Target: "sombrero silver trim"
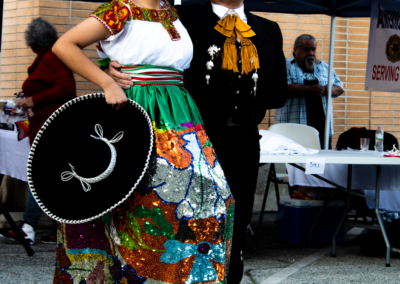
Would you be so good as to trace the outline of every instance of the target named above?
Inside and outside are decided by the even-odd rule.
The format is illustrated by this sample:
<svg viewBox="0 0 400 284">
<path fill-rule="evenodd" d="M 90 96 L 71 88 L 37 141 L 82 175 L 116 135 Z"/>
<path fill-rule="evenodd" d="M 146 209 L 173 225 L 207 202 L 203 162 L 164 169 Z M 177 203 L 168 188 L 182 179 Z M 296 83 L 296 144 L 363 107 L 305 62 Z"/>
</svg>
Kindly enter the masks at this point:
<svg viewBox="0 0 400 284">
<path fill-rule="evenodd" d="M 150 132 L 150 146 L 149 151 L 147 157 L 145 166 L 139 178 L 135 184 L 124 198 L 114 205 L 108 209 L 97 215 L 90 218 L 79 220 L 69 220 L 61 218 L 57 216 L 48 210 L 44 205 L 38 196 L 34 187 L 32 179 L 32 160 L 35 153 L 35 149 L 42 135 L 46 129 L 58 115 L 72 105 L 80 101 L 85 100 L 92 98 L 97 98 L 101 97 L 105 98 L 105 93 L 94 93 L 81 96 L 71 100 L 56 110 L 47 120 L 41 128 L 33 141 L 31 149 L 28 158 L 27 168 L 28 184 L 33 196 L 40 207 L 49 217 L 57 221 L 64 223 L 71 224 L 75 224 L 84 223 L 95 219 L 100 217 L 109 212 L 124 202 L 133 192 L 136 188 L 143 177 L 148 167 L 152 150 L 152 146 L 154 141 L 154 136 L 153 131 L 152 122 L 146 111 L 139 104 L 132 100 L 128 98 L 128 103 L 132 105 L 138 109 L 145 117 L 148 123 L 149 128 Z"/>
</svg>

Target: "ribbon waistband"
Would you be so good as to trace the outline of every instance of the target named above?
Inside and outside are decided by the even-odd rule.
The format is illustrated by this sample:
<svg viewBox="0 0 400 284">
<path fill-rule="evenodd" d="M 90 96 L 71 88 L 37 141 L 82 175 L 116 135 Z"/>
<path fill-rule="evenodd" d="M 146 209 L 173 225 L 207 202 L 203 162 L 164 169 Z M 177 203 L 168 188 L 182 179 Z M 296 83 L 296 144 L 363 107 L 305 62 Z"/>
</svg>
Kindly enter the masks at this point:
<svg viewBox="0 0 400 284">
<path fill-rule="evenodd" d="M 176 68 L 151 65 L 126 65 L 121 67 L 120 71 L 127 74 L 131 76 L 132 82 L 139 85 L 183 85 L 183 71 Z"/>
</svg>

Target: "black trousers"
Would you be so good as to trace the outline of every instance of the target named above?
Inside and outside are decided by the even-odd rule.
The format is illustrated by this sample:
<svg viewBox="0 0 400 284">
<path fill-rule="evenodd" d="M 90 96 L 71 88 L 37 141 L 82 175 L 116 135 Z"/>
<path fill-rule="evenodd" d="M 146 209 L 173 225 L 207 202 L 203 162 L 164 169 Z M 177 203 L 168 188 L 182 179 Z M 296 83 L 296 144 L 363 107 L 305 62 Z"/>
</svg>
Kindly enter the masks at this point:
<svg viewBox="0 0 400 284">
<path fill-rule="evenodd" d="M 258 170 L 260 151 L 259 138 L 257 129 L 251 129 L 235 126 L 220 127 L 218 131 L 210 131 L 206 130 L 214 147 L 217 157 L 220 162 L 231 191 L 235 201 L 234 223 L 232 245 L 230 264 L 228 274 L 228 284 L 239 284 L 243 276 L 243 263 L 241 253 L 244 248 L 246 235 L 247 227 L 251 220 L 258 174 Z"/>
</svg>

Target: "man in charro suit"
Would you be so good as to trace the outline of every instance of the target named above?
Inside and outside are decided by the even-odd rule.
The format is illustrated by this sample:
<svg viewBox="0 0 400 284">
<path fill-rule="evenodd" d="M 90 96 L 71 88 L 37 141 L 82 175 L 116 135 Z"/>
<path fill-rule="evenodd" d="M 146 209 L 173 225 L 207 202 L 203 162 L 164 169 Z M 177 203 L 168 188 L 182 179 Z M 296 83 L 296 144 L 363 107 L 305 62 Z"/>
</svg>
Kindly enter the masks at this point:
<svg viewBox="0 0 400 284">
<path fill-rule="evenodd" d="M 185 86 L 195 101 L 203 118 L 204 124 L 222 167 L 235 200 L 235 211 L 232 250 L 228 278 L 229 284 L 240 283 L 243 276 L 243 262 L 241 256 L 245 241 L 246 230 L 251 218 L 257 179 L 260 154 L 258 127 L 265 115 L 266 110 L 285 106 L 287 95 L 286 63 L 282 49 L 282 36 L 278 24 L 252 14 L 246 10 L 242 0 L 213 0 L 204 4 L 181 6 L 176 6 L 182 21 L 193 41 L 194 53 L 190 69 L 185 70 Z M 120 66 L 117 62 L 111 62 L 110 67 L 105 71 L 123 87 L 131 85 L 130 77 L 117 71 Z"/>
</svg>

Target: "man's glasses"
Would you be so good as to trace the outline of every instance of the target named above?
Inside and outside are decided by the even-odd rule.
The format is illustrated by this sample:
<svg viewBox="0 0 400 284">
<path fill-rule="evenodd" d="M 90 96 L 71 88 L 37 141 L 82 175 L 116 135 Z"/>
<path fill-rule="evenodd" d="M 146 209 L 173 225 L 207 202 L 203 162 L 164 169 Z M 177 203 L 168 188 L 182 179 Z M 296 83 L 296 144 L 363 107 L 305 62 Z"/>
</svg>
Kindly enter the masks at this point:
<svg viewBox="0 0 400 284">
<path fill-rule="evenodd" d="M 313 51 L 314 53 L 316 50 L 316 48 L 305 47 L 301 49 L 304 51 L 307 52 Z"/>
</svg>

